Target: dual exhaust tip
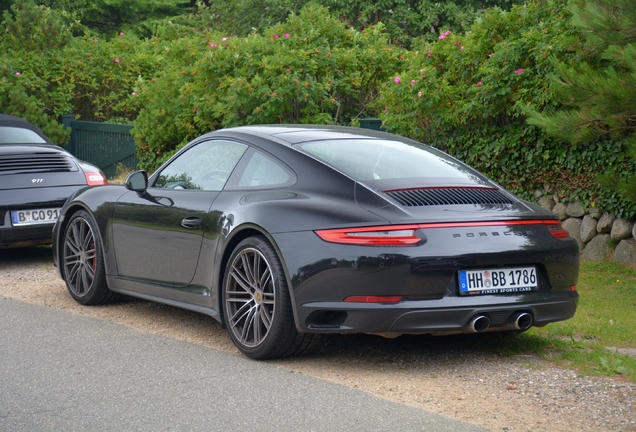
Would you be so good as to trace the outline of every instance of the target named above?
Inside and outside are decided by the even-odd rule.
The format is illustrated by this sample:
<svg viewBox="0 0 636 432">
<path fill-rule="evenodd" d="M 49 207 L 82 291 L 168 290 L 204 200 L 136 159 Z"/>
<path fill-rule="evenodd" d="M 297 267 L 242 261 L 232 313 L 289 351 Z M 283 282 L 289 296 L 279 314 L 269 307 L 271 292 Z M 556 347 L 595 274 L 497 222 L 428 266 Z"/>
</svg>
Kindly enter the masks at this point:
<svg viewBox="0 0 636 432">
<path fill-rule="evenodd" d="M 526 312 L 516 312 L 511 315 L 506 324 L 506 327 L 511 330 L 526 330 L 532 326 L 533 322 L 533 318 L 531 314 Z M 490 326 L 490 319 L 485 315 L 477 315 L 471 319 L 467 327 L 467 331 L 474 333 L 481 333 L 486 331 Z"/>
</svg>

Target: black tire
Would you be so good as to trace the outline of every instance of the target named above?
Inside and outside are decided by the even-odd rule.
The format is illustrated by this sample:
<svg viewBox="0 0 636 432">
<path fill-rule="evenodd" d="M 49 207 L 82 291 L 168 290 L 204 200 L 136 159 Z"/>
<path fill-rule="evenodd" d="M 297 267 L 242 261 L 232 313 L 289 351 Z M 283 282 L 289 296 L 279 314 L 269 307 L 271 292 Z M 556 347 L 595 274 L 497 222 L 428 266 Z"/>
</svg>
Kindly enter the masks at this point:
<svg viewBox="0 0 636 432">
<path fill-rule="evenodd" d="M 274 249 L 264 236 L 249 237 L 239 243 L 232 253 L 225 273 L 223 285 L 223 299 L 225 319 L 231 339 L 240 351 L 247 356 L 254 359 L 269 359 L 301 355 L 310 350 L 316 337 L 310 334 L 299 334 L 295 326 L 288 287 L 281 263 Z"/>
<path fill-rule="evenodd" d="M 81 210 L 72 215 L 65 229 L 60 263 L 63 276 L 70 294 L 78 303 L 85 305 L 107 304 L 119 298 L 118 294 L 110 290 L 106 283 L 102 243 L 98 228 L 92 217 L 87 211 Z"/>
</svg>

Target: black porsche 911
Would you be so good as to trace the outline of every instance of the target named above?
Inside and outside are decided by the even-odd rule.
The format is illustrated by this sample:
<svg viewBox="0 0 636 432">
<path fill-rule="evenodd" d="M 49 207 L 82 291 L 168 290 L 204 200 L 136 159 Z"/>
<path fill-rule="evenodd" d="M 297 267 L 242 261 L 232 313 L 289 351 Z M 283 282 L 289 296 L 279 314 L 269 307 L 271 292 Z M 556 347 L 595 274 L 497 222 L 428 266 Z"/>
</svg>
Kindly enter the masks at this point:
<svg viewBox="0 0 636 432">
<path fill-rule="evenodd" d="M 201 312 L 226 324 L 233 342 L 245 355 L 259 359 L 298 355 L 308 348 L 316 335 L 331 333 L 368 333 L 391 337 L 403 334 L 443 334 L 494 331 L 518 331 L 573 317 L 578 303 L 579 248 L 553 213 L 519 199 L 468 166 L 434 148 L 390 134 L 354 128 L 309 126 L 251 126 L 214 131 L 192 141 L 149 177 L 142 170 L 131 174 L 124 185 L 81 189 L 68 200 L 54 228 L 54 257 L 71 296 L 81 304 L 107 303 L 124 294 Z"/>
<path fill-rule="evenodd" d="M 51 243 L 53 226 L 64 203 L 71 194 L 80 188 L 89 185 L 102 185 L 107 183 L 107 179 L 97 167 L 79 160 L 52 142 L 34 125 L 18 117 L 0 114 L 0 248 L 27 246 Z"/>
</svg>

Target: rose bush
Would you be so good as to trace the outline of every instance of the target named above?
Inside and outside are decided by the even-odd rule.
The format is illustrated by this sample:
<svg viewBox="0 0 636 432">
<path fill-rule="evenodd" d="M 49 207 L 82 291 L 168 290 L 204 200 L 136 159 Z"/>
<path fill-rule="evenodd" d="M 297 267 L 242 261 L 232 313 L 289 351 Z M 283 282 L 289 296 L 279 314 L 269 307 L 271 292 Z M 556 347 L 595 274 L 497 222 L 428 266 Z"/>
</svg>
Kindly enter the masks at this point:
<svg viewBox="0 0 636 432">
<path fill-rule="evenodd" d="M 153 169 L 180 145 L 199 134 L 222 127 L 250 124 L 283 123 L 357 124 L 358 119 L 375 113 L 367 105 L 376 98 L 380 83 L 387 79 L 391 71 L 402 67 L 405 51 L 387 44 L 382 25 L 360 31 L 347 27 L 321 7 L 309 6 L 279 25 L 267 29 L 263 35 L 255 34 L 242 38 L 210 33 L 207 38 L 188 39 L 190 57 L 164 70 L 156 79 L 140 83 L 137 100 L 142 107 L 133 133 L 144 151 L 142 155 L 143 165 Z M 157 124 L 162 126 L 161 132 L 157 131 Z"/>
<path fill-rule="evenodd" d="M 510 11 L 490 10 L 465 34 L 456 34 L 449 31 L 442 31 L 434 43 L 424 42 L 407 56 L 408 66 L 394 73 L 401 79 L 387 80 L 383 85 L 377 107 L 382 109 L 382 119 L 391 131 L 429 143 L 446 151 L 480 170 L 523 197 L 531 199 L 534 191 L 549 183 L 561 200 L 581 200 L 586 205 L 599 206 L 623 217 L 632 217 L 636 212 L 634 207 L 618 201 L 611 190 L 603 189 L 596 180 L 597 174 L 608 169 L 620 170 L 625 175 L 635 170 L 625 156 L 625 148 L 619 143 L 604 141 L 585 146 L 563 143 L 551 139 L 540 129 L 526 123 L 524 107 L 556 107 L 554 95 L 546 79 L 555 70 L 550 57 L 557 57 L 566 63 L 579 60 L 572 46 L 577 37 L 565 0 L 554 0 L 547 2 L 529 2 L 525 5 L 513 7 Z"/>
</svg>

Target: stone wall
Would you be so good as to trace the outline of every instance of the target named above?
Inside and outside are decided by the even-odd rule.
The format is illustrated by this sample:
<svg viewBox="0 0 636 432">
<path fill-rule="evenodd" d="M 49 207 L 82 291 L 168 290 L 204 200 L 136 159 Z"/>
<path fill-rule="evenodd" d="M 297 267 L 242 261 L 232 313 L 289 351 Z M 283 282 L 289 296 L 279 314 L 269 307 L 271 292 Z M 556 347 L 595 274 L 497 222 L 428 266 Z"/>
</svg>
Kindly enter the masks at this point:
<svg viewBox="0 0 636 432">
<path fill-rule="evenodd" d="M 548 191 L 535 191 L 535 198 L 542 207 L 551 211 L 557 215 L 562 222 L 563 226 L 578 243 L 580 247 L 582 259 L 594 261 L 611 260 L 625 265 L 636 266 L 636 224 L 632 221 L 616 218 L 611 214 L 595 208 L 586 208 L 577 202 L 569 203 L 560 202 L 556 196 L 552 196 Z"/>
</svg>

